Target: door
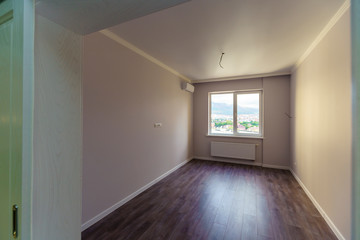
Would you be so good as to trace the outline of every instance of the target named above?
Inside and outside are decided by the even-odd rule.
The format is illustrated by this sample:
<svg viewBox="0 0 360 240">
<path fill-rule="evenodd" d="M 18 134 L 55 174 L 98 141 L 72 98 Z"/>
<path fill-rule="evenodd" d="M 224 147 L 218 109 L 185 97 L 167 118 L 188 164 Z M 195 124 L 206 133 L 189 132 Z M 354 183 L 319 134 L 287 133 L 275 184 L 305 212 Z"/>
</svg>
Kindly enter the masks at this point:
<svg viewBox="0 0 360 240">
<path fill-rule="evenodd" d="M 24 49 L 28 50 L 24 41 L 25 35 L 25 27 L 24 16 L 28 15 L 32 19 L 32 13 L 28 14 L 28 9 L 33 9 L 33 2 L 26 0 L 0 0 L 0 239 L 30 239 L 30 234 L 23 238 L 21 237 L 22 217 L 23 212 L 27 213 L 26 219 L 29 219 L 30 208 L 28 204 L 24 210 L 22 198 L 26 199 L 26 205 L 31 195 L 27 186 L 27 190 L 29 196 L 23 196 L 22 192 L 23 180 L 29 183 L 30 178 L 27 174 L 26 179 L 22 177 L 24 172 L 28 172 L 23 170 L 23 140 L 30 137 L 23 138 L 23 126 L 28 126 L 29 122 L 24 125 L 23 116 L 23 99 L 24 93 L 23 84 L 25 78 L 25 74 L 31 73 L 31 57 L 28 62 L 25 58 L 31 56 L 31 52 L 25 54 Z M 29 221 L 24 225 L 30 225 Z"/>
</svg>

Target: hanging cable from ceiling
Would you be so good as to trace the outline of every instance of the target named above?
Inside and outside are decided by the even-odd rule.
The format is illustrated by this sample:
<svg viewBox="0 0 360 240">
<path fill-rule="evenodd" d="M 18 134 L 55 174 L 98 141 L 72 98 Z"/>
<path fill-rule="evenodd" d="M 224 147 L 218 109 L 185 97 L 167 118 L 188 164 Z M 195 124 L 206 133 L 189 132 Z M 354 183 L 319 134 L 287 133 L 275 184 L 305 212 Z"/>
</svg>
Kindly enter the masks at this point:
<svg viewBox="0 0 360 240">
<path fill-rule="evenodd" d="M 224 69 L 223 65 L 222 67 L 222 63 L 223 55 L 226 53 L 222 52 L 219 62 L 219 66 Z"/>
</svg>

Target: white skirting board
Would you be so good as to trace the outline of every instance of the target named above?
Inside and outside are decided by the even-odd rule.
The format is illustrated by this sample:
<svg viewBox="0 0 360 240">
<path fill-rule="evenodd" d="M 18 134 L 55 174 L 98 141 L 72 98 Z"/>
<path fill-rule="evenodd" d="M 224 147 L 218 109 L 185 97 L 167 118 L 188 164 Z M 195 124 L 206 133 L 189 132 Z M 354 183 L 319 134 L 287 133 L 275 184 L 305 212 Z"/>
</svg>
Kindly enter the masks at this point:
<svg viewBox="0 0 360 240">
<path fill-rule="evenodd" d="M 300 179 L 290 167 L 290 170 L 292 174 L 302 188 L 315 206 L 327 223 L 339 240 L 346 240 L 345 238 L 338 229 L 332 221 L 325 212 L 320 205 L 312 195 L 310 192 L 302 182 Z"/>
<path fill-rule="evenodd" d="M 225 159 L 221 159 L 209 157 L 193 157 L 193 159 L 203 160 L 208 161 L 222 162 L 231 163 L 247 165 L 256 166 L 261 166 L 261 163 L 259 163 L 252 161 L 243 160 L 227 158 Z"/>
<path fill-rule="evenodd" d="M 289 170 L 291 169 L 287 166 L 276 165 L 268 164 L 262 164 L 262 167 L 267 168 L 278 169 Z"/>
<path fill-rule="evenodd" d="M 196 157 L 196 155 L 193 159 L 203 160 L 208 161 L 222 162 L 239 164 L 244 165 L 258 166 L 266 168 L 281 169 L 285 170 L 289 170 L 291 169 L 287 166 L 276 165 L 257 163 L 259 162 L 247 161 L 246 160 L 242 161 L 237 159 L 233 159 L 233 160 L 229 158 L 227 159 L 221 159 L 209 157 Z"/>
<path fill-rule="evenodd" d="M 152 181 L 139 189 L 110 207 L 94 217 L 86 222 L 81 226 L 81 231 L 85 230 L 108 215 L 129 201 L 155 184 L 175 171 L 193 159 L 194 158 L 189 158 L 183 162 L 173 168 Z"/>
</svg>

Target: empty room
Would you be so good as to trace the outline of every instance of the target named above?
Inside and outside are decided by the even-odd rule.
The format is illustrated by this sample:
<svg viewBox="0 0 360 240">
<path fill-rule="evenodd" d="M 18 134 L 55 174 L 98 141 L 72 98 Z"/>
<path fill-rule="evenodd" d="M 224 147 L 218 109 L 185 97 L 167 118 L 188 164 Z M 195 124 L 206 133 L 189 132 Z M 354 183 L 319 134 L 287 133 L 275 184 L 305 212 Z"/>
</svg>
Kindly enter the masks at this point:
<svg viewBox="0 0 360 240">
<path fill-rule="evenodd" d="M 0 110 L 1 141 L 10 143 L 1 148 L 1 191 L 6 193 L 0 199 L 0 239 L 66 240 L 161 239 L 341 239 L 359 239 L 357 224 L 359 192 L 356 187 L 358 150 L 357 108 L 358 48 L 359 29 L 355 23 L 357 2 L 348 0 L 306 0 L 300 1 L 278 0 L 172 0 L 168 1 L 154 0 L 76 0 L 72 1 L 54 0 L 0 0 L 0 69 L 9 69 L 1 73 L 3 103 L 10 107 Z M 21 117 L 22 129 L 17 123 Z"/>
</svg>

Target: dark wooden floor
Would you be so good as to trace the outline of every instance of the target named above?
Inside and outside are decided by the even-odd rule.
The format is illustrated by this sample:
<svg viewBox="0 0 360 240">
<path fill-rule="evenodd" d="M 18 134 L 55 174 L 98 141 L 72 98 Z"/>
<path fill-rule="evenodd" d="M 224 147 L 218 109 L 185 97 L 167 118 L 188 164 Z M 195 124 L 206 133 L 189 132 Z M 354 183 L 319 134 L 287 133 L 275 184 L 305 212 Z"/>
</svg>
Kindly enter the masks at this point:
<svg viewBox="0 0 360 240">
<path fill-rule="evenodd" d="M 289 171 L 222 163 L 193 160 L 123 206 L 82 233 L 82 239 L 86 240 L 119 239 L 144 239 L 148 240 L 163 239 L 246 239 L 292 239 L 337 239 L 321 216 Z"/>
</svg>

